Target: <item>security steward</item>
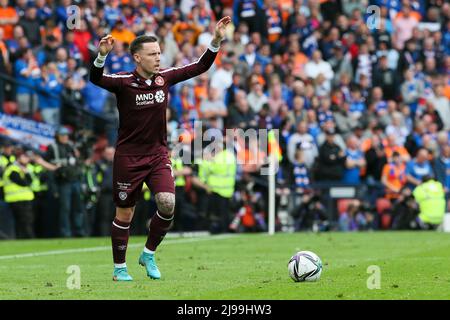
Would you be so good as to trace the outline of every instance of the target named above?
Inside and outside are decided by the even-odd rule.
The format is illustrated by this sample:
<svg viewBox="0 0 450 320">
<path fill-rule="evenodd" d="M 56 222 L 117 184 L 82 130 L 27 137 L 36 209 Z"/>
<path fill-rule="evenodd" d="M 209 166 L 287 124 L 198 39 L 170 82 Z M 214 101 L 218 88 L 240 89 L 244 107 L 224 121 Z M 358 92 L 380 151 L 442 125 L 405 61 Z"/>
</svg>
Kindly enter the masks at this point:
<svg viewBox="0 0 450 320">
<path fill-rule="evenodd" d="M 430 229 L 435 230 L 442 223 L 446 208 L 445 193 L 443 185 L 439 182 L 435 180 L 430 176 L 425 176 L 422 183 L 413 190 L 413 195 L 420 208 L 420 212 L 418 218 L 418 224 L 421 229 Z"/>
<path fill-rule="evenodd" d="M 230 201 L 234 193 L 237 167 L 235 154 L 228 150 L 223 145 L 222 144 L 216 151 L 211 160 L 209 160 L 206 166 L 206 183 L 211 192 L 208 202 L 208 214 L 211 222 L 210 229 L 210 233 L 222 233 L 228 231 L 228 227 L 231 221 L 230 214 Z"/>
<path fill-rule="evenodd" d="M 29 156 L 25 153 L 23 149 L 16 149 L 16 161 L 8 166 L 6 168 L 3 174 L 5 202 L 9 205 L 15 219 L 16 233 L 16 238 L 32 238 L 35 236 L 34 225 L 34 217 L 32 203 L 33 205 L 34 195 L 32 188 L 32 177 L 28 168 L 27 167 L 30 161 Z"/>
</svg>

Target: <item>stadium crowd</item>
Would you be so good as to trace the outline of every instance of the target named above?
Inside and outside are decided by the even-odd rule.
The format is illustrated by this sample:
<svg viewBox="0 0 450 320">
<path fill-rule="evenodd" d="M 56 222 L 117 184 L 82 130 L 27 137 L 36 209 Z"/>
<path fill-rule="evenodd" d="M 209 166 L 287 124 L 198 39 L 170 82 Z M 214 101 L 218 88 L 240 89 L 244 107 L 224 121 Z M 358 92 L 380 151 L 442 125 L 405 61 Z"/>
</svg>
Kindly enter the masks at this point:
<svg viewBox="0 0 450 320">
<path fill-rule="evenodd" d="M 12 145 L 5 139 L 0 152 L 3 190 L 9 181 L 33 191 L 33 200 L 28 192 L 26 209 L 17 209 L 14 201 L 0 200 L 1 233 L 6 237 L 34 237 L 106 235 L 113 216 L 111 164 L 114 156 L 115 127 L 117 115 L 111 94 L 87 81 L 88 67 L 97 54 L 97 45 L 100 38 L 109 33 L 117 40 L 113 53 L 108 56 L 106 68 L 109 73 L 134 70 L 133 60 L 126 48 L 137 35 L 156 35 L 160 41 L 162 67 L 180 66 L 197 60 L 211 40 L 215 20 L 226 15 L 232 16 L 233 22 L 214 66 L 206 74 L 172 87 L 168 117 L 168 141 L 177 142 L 181 131 L 187 153 L 194 136 L 194 121 L 201 121 L 203 128 L 279 129 L 280 169 L 276 175 L 278 229 L 289 226 L 295 230 L 326 230 L 405 229 L 438 224 L 433 218 L 416 221 L 417 213 L 422 210 L 418 187 L 431 182 L 441 187 L 448 202 L 450 193 L 450 3 L 440 0 L 360 0 L 168 0 L 164 1 L 142 0 L 59 0 L 0 0 L 0 111 L 48 123 L 57 127 L 56 142 L 43 153 L 26 150 L 16 142 Z M 209 229 L 213 232 L 265 230 L 267 226 L 267 177 L 260 174 L 261 164 L 233 166 L 224 182 L 227 190 L 221 192 L 205 172 L 227 175 L 218 165 L 184 164 L 174 157 L 173 164 L 177 189 L 176 230 Z M 356 186 L 357 194 L 352 201 L 338 202 L 335 217 L 329 209 L 326 188 L 335 185 Z M 133 226 L 135 233 L 145 233 L 146 223 L 155 209 L 149 189 L 144 189 Z M 244 145 L 236 150 L 235 159 L 258 157 Z"/>
</svg>

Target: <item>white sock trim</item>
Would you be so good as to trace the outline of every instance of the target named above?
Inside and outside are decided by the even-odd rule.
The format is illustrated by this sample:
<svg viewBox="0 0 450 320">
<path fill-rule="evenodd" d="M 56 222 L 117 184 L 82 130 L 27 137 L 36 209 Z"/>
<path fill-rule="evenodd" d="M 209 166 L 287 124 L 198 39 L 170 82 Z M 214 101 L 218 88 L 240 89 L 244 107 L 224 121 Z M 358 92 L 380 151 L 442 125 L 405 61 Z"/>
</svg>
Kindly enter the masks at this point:
<svg viewBox="0 0 450 320">
<path fill-rule="evenodd" d="M 144 245 L 144 250 L 142 250 L 146 253 L 150 254 L 154 254 L 156 252 L 151 250 L 150 250 L 146 247 Z"/>
<path fill-rule="evenodd" d="M 158 216 L 158 217 L 162 219 L 162 220 L 169 221 L 173 220 L 174 216 L 172 213 L 172 216 L 169 218 L 165 218 L 161 216 L 158 212 L 157 210 L 156 213 Z"/>
<path fill-rule="evenodd" d="M 118 264 L 114 263 L 114 267 L 117 268 L 126 268 L 126 266 L 127 268 L 126 263 Z"/>
<path fill-rule="evenodd" d="M 122 229 L 126 230 L 130 228 L 130 226 L 126 227 L 124 227 L 117 225 L 113 220 L 112 224 L 116 227 L 120 229 Z"/>
</svg>

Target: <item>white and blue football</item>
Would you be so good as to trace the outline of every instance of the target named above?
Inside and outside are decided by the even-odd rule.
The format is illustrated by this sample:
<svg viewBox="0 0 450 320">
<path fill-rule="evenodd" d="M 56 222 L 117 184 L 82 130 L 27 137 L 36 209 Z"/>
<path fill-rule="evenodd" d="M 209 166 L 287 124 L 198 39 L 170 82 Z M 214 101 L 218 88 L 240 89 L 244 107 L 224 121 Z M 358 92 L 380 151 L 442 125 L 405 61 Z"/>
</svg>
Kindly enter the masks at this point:
<svg viewBox="0 0 450 320">
<path fill-rule="evenodd" d="M 290 277 L 296 282 L 305 282 L 303 281 L 311 282 L 319 280 L 321 275 L 322 269 L 322 262 L 320 258 L 314 253 L 310 251 L 299 251 L 294 255 L 290 258 L 288 265 L 288 269 Z"/>
</svg>

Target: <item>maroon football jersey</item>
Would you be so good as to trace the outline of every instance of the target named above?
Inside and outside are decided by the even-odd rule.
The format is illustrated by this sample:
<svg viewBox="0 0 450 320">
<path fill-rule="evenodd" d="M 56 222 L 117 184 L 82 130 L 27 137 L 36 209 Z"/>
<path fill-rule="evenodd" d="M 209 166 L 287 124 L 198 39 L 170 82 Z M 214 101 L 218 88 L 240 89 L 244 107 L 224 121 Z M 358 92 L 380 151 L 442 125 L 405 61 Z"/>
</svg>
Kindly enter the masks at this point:
<svg viewBox="0 0 450 320">
<path fill-rule="evenodd" d="M 135 71 L 108 75 L 103 73 L 103 67 L 99 68 L 92 64 L 90 70 L 90 81 L 96 85 L 105 89 L 115 94 L 117 99 L 117 105 L 119 112 L 119 121 L 118 138 L 116 148 L 116 155 L 149 155 L 167 152 L 166 110 L 168 103 L 168 94 L 170 86 L 182 81 L 195 77 L 208 70 L 214 62 L 217 53 L 207 49 L 198 61 L 185 66 L 161 70 L 150 79 L 144 79 Z"/>
</svg>

